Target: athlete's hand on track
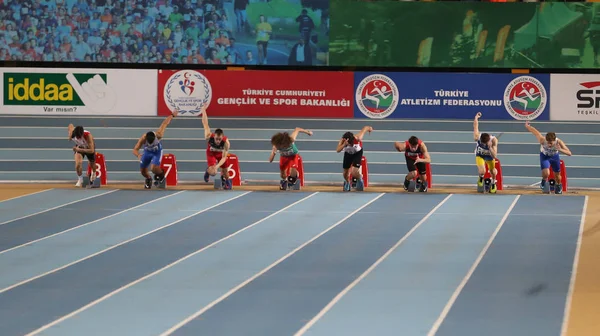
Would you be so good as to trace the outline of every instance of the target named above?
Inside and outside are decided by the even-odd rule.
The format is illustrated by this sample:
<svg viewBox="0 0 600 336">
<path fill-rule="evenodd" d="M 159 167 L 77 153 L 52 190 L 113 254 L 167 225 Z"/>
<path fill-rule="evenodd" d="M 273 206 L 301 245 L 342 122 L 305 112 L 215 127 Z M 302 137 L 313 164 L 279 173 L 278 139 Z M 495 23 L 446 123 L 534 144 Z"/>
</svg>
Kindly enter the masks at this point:
<svg viewBox="0 0 600 336">
<path fill-rule="evenodd" d="M 313 135 L 313 132 L 311 131 L 307 131 L 308 135 L 311 136 Z"/>
</svg>

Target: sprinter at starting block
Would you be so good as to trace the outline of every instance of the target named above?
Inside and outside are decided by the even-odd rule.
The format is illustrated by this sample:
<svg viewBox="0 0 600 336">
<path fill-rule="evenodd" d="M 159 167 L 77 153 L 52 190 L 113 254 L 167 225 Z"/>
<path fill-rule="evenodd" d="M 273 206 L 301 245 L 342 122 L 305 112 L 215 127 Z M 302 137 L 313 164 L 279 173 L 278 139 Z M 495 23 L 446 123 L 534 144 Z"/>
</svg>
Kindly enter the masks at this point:
<svg viewBox="0 0 600 336">
<path fill-rule="evenodd" d="M 541 189 L 545 191 L 551 187 L 549 184 L 548 180 L 550 173 L 549 169 L 552 168 L 556 179 L 555 194 L 562 194 L 562 183 L 560 157 L 559 152 L 571 157 L 571 152 L 561 139 L 557 138 L 555 132 L 548 132 L 545 137 L 535 128 L 526 121 L 525 128 L 535 136 L 540 144 L 540 165 L 542 173 Z"/>
<path fill-rule="evenodd" d="M 303 133 L 312 136 L 313 132 L 299 128 L 295 128 L 291 135 L 287 132 L 280 132 L 273 135 L 271 139 L 272 149 L 269 160 L 270 164 L 272 162 L 278 151 L 280 155 L 280 161 L 279 165 L 281 178 L 280 185 L 280 190 L 286 190 L 291 187 L 293 188 L 296 184 L 299 176 L 298 170 L 299 160 L 298 149 L 295 143 L 295 141 L 299 133 Z"/>
<path fill-rule="evenodd" d="M 133 154 L 140 160 L 140 172 L 145 178 L 145 189 L 150 189 L 152 185 L 152 178 L 147 170 L 149 166 L 154 175 L 154 185 L 164 189 L 166 185 L 165 177 L 165 173 L 161 168 L 161 164 L 163 148 L 161 141 L 163 139 L 165 130 L 172 120 L 179 112 L 176 110 L 164 120 L 160 127 L 157 131 L 150 131 L 140 137 L 133 150 Z M 139 152 L 143 145 L 143 153 Z"/>
<path fill-rule="evenodd" d="M 359 191 L 364 190 L 364 184 L 360 168 L 363 155 L 363 145 L 362 140 L 366 132 L 372 132 L 373 128 L 370 126 L 365 126 L 356 136 L 351 132 L 346 132 L 340 140 L 337 146 L 336 151 L 339 153 L 343 151 L 344 152 L 343 165 L 342 164 L 344 181 L 343 190 L 345 191 L 349 191 L 353 188 Z"/>
<path fill-rule="evenodd" d="M 476 162 L 479 177 L 477 184 L 478 190 L 489 189 L 489 193 L 496 193 L 497 191 L 496 179 L 498 171 L 495 167 L 498 150 L 498 139 L 495 137 L 487 133 L 480 133 L 478 126 L 478 120 L 483 115 L 479 111 L 474 118 L 473 129 L 474 127 L 473 135 L 476 146 L 475 150 Z M 486 173 L 486 164 L 491 176 L 491 181 L 483 181 Z"/>
<path fill-rule="evenodd" d="M 230 149 L 230 143 L 228 139 L 224 134 L 223 129 L 217 128 L 214 133 L 211 130 L 208 121 L 206 106 L 203 106 L 201 112 L 205 138 L 207 142 L 206 156 L 207 160 L 207 169 L 204 175 L 204 181 L 209 182 L 210 176 L 215 176 L 219 168 L 221 169 L 221 184 L 226 191 L 232 189 L 232 182 L 229 177 L 228 167 L 225 164 L 227 160 L 227 155 Z"/>
<path fill-rule="evenodd" d="M 97 176 L 95 158 L 95 142 L 92 134 L 81 126 L 75 126 L 70 123 L 68 127 L 69 139 L 76 144 L 73 148 L 76 171 L 78 178 L 78 180 L 75 186 L 80 188 L 84 182 L 83 173 L 83 159 L 84 157 L 88 159 L 88 163 L 91 168 L 91 174 L 89 177 L 89 185 L 98 185 L 98 183 L 94 183 Z"/>
<path fill-rule="evenodd" d="M 427 192 L 427 187 L 428 183 L 427 178 L 427 163 L 431 163 L 431 159 L 427 147 L 424 142 L 415 136 L 412 136 L 404 142 L 395 142 L 395 147 L 398 152 L 404 152 L 408 173 L 405 177 L 404 184 L 404 189 L 410 191 L 414 191 L 416 184 L 414 180 L 417 176 L 420 185 L 418 186 L 419 192 Z"/>
</svg>

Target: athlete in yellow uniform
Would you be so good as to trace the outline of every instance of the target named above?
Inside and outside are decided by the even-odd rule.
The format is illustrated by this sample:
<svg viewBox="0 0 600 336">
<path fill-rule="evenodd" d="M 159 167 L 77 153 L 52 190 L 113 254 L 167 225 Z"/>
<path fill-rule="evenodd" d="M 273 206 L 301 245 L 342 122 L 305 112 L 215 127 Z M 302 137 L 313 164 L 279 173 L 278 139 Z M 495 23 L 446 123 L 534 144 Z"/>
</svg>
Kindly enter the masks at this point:
<svg viewBox="0 0 600 336">
<path fill-rule="evenodd" d="M 490 193 L 496 193 L 497 189 L 496 182 L 497 171 L 495 167 L 495 159 L 497 158 L 498 142 L 497 138 L 487 133 L 479 133 L 478 120 L 483 115 L 479 111 L 474 119 L 473 127 L 474 131 L 473 135 L 476 142 L 476 150 L 475 148 L 476 162 L 479 176 L 478 183 L 479 187 L 483 186 L 486 167 L 487 166 L 492 178 L 492 184 L 490 188 Z"/>
</svg>

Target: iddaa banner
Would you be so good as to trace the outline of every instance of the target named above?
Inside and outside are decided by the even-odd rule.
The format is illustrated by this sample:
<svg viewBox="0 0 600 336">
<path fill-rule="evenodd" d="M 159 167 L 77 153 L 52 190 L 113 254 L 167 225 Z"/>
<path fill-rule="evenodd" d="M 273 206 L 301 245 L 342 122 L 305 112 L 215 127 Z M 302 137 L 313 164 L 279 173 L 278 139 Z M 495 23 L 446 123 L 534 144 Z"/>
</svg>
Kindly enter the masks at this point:
<svg viewBox="0 0 600 336">
<path fill-rule="evenodd" d="M 356 118 L 384 119 L 389 118 L 418 119 L 472 119 L 478 111 L 484 113 L 486 119 L 503 120 L 549 120 L 550 101 L 548 96 L 550 91 L 550 75 L 479 74 L 433 73 L 376 73 L 356 72 L 355 77 L 355 105 L 354 114 Z"/>
</svg>

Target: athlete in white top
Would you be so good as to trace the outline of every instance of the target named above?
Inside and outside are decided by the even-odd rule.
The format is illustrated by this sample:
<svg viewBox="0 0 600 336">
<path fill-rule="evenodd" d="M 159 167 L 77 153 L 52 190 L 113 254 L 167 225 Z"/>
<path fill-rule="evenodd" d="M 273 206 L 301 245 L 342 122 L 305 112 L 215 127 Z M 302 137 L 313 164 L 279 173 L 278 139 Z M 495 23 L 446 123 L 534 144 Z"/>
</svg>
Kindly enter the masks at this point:
<svg viewBox="0 0 600 336">
<path fill-rule="evenodd" d="M 562 180 L 560 172 L 561 172 L 560 157 L 559 152 L 569 156 L 573 155 L 571 152 L 561 139 L 557 138 L 555 132 L 548 132 L 545 137 L 541 135 L 539 131 L 528 123 L 527 121 L 524 127 L 535 136 L 540 144 L 540 166 L 542 173 L 542 179 L 540 187 L 543 189 L 549 177 L 550 173 L 549 169 L 551 167 L 554 173 L 556 181 L 556 185 L 555 194 L 562 194 Z"/>
<path fill-rule="evenodd" d="M 363 155 L 363 145 L 362 141 L 366 132 L 372 132 L 373 128 L 370 126 L 365 126 L 359 133 L 355 135 L 351 132 L 344 133 L 337 146 L 336 150 L 338 153 L 344 151 L 343 166 L 343 176 L 344 180 L 343 191 L 350 191 L 353 184 L 363 183 L 360 168 Z"/>
<path fill-rule="evenodd" d="M 78 177 L 75 187 L 81 187 L 83 182 L 83 157 L 87 157 L 91 170 L 90 182 L 94 181 L 95 177 L 97 176 L 95 160 L 95 142 L 92 134 L 81 126 L 76 127 L 72 124 L 69 124 L 68 129 L 69 139 L 75 143 L 73 147 L 76 173 Z"/>
</svg>

